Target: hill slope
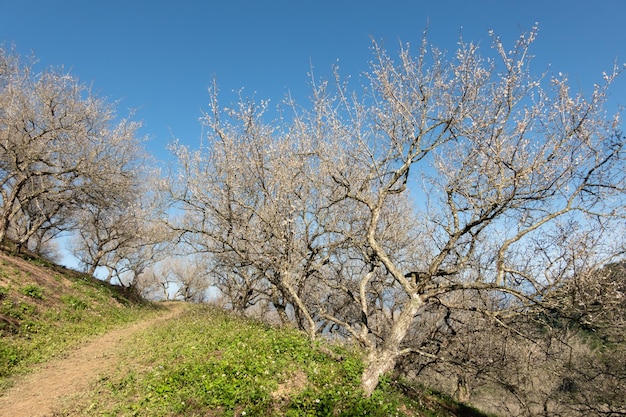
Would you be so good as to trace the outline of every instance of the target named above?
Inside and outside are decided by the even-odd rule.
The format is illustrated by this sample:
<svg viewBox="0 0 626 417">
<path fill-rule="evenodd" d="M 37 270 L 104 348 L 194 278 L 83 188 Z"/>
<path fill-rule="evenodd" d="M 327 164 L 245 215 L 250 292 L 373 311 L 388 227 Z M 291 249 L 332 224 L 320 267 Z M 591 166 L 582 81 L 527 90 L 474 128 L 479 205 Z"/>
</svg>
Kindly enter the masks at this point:
<svg viewBox="0 0 626 417">
<path fill-rule="evenodd" d="M 112 286 L 80 273 L 53 264 L 31 255 L 13 256 L 0 251 L 0 389 L 10 385 L 15 376 L 28 371 L 31 366 L 62 354 L 80 344 L 114 328 L 158 313 L 159 309 L 122 288 Z"/>
<path fill-rule="evenodd" d="M 18 258 L 0 252 L 0 316 L 2 337 L 0 347 L 0 410 L 15 415 L 38 415 L 32 412 L 51 412 L 55 415 L 220 416 L 266 415 L 289 416 L 344 415 L 469 416 L 481 414 L 474 410 L 423 390 L 384 381 L 370 399 L 364 399 L 359 392 L 359 379 L 362 369 L 359 352 L 346 346 L 312 343 L 296 330 L 275 328 L 207 306 L 145 302 L 122 290 L 35 258 L 30 259 Z"/>
<path fill-rule="evenodd" d="M 0 397 L 0 409 L 4 415 L 9 415 L 13 417 L 29 417 L 50 415 L 60 408 L 59 402 L 64 398 L 89 389 L 90 385 L 94 378 L 114 367 L 118 360 L 117 350 L 126 338 L 138 331 L 157 325 L 160 321 L 171 319 L 182 310 L 182 305 L 170 305 L 170 311 L 158 317 L 146 320 L 142 320 L 131 325 L 110 331 L 86 344 L 46 363 L 15 383 L 11 388 L 2 393 Z"/>
<path fill-rule="evenodd" d="M 385 381 L 369 400 L 362 397 L 359 387 L 362 365 L 359 352 L 347 346 L 312 343 L 300 332 L 293 329 L 271 327 L 256 321 L 236 316 L 211 306 L 191 305 L 174 319 L 161 322 L 157 326 L 132 334 L 121 349 L 116 366 L 94 383 L 90 392 L 82 393 L 69 398 L 60 415 L 92 416 L 95 409 L 101 415 L 170 416 L 350 416 L 361 415 L 384 416 L 478 416 L 483 414 L 430 393 L 414 390 L 412 396 L 405 395 L 411 388 Z"/>
</svg>

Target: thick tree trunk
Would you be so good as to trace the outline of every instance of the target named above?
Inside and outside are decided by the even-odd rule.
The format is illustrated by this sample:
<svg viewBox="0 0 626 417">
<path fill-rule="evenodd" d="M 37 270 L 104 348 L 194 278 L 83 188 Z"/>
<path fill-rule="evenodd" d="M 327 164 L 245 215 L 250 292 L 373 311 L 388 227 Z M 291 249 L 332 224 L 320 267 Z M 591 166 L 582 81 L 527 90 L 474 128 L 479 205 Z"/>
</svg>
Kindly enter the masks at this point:
<svg viewBox="0 0 626 417">
<path fill-rule="evenodd" d="M 424 303 L 418 294 L 414 294 L 405 304 L 402 311 L 393 326 L 383 346 L 379 348 L 372 347 L 368 355 L 368 361 L 363 373 L 361 385 L 365 396 L 369 397 L 372 393 L 378 384 L 381 376 L 392 371 L 396 364 L 398 358 L 401 354 L 400 349 L 402 343 L 420 308 Z"/>
<path fill-rule="evenodd" d="M 0 243 L 3 243 L 8 233 L 12 220 L 16 214 L 20 205 L 18 202 L 18 196 L 26 183 L 26 178 L 22 175 L 18 173 L 15 177 L 15 182 L 12 187 L 10 193 L 2 192 L 2 206 L 0 212 Z M 8 180 L 5 180 L 3 184 L 7 184 Z"/>
<path fill-rule="evenodd" d="M 373 392 L 378 385 L 380 380 L 380 377 L 392 371 L 394 368 L 398 357 L 397 352 L 389 351 L 377 351 L 373 352 L 368 355 L 368 363 L 362 375 L 361 387 L 363 390 L 365 396 L 370 397 Z"/>
<path fill-rule="evenodd" d="M 0 213 L 0 242 L 3 243 L 7 235 L 9 228 L 12 208 L 11 201 L 7 202 L 5 200 L 5 204 L 2 208 L 2 210 Z"/>
</svg>

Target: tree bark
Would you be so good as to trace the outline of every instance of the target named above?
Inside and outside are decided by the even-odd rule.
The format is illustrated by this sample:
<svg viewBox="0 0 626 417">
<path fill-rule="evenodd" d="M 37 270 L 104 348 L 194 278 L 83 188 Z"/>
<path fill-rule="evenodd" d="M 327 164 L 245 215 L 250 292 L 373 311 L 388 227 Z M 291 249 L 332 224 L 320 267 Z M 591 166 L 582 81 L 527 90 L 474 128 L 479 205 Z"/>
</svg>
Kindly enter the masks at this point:
<svg viewBox="0 0 626 417">
<path fill-rule="evenodd" d="M 3 192 L 2 195 L 2 206 L 0 212 L 0 243 L 4 241 L 7 236 L 11 223 L 16 211 L 16 206 L 18 206 L 18 196 L 26 183 L 26 178 L 22 175 L 15 175 L 16 180 L 8 194 Z"/>
<path fill-rule="evenodd" d="M 362 375 L 361 387 L 366 397 L 370 397 L 373 392 L 378 385 L 381 377 L 394 369 L 398 356 L 397 352 L 386 350 L 375 350 L 368 355 L 368 363 Z"/>
<path fill-rule="evenodd" d="M 394 324 L 385 343 L 379 348 L 372 347 L 368 355 L 367 364 L 362 375 L 361 387 L 366 397 L 370 397 L 380 380 L 381 376 L 392 371 L 396 364 L 398 358 L 402 353 L 400 350 L 401 344 L 405 338 L 408 331 L 423 302 L 419 294 L 415 294 L 405 303 L 404 307 L 397 320 Z"/>
</svg>

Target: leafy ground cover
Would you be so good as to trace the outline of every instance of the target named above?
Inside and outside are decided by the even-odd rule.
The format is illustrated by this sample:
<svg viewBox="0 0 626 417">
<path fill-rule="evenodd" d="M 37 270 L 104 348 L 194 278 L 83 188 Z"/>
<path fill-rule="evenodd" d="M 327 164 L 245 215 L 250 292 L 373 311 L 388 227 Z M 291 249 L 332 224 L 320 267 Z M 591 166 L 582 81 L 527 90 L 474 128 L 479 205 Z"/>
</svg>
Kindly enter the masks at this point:
<svg viewBox="0 0 626 417">
<path fill-rule="evenodd" d="M 429 416 L 483 416 L 479 412 L 426 389 L 385 379 L 370 398 L 363 398 L 359 385 L 363 365 L 360 352 L 350 346 L 309 341 L 301 332 L 288 328 L 277 328 L 209 306 L 180 304 L 172 315 L 172 305 L 145 302 L 129 292 L 36 258 L 14 257 L 0 251 L 0 398 L 11 403 L 8 387 L 23 380 L 24 374 L 31 373 L 28 379 L 37 381 L 45 393 L 45 378 L 38 378 L 42 368 L 37 366 L 54 359 L 55 367 L 63 367 L 65 362 L 73 360 L 76 352 L 135 323 L 144 323 L 135 331 L 124 330 L 124 335 L 106 353 L 107 363 L 115 364 L 86 377 L 88 389 L 76 389 L 53 407 L 55 416 Z"/>
<path fill-rule="evenodd" d="M 8 387 L 16 377 L 29 371 L 32 366 L 58 356 L 88 340 L 111 329 L 159 313 L 155 305 L 139 300 L 133 294 L 73 271 L 54 266 L 40 259 L 15 257 L 0 252 L 0 390 Z"/>
<path fill-rule="evenodd" d="M 407 389 L 385 380 L 370 398 L 364 398 L 359 388 L 359 379 L 363 367 L 359 352 L 346 346 L 311 343 L 299 332 L 292 329 L 270 327 L 262 323 L 236 316 L 209 306 L 194 306 L 176 319 L 134 335 L 125 345 L 119 356 L 121 360 L 114 371 L 101 377 L 93 386 L 91 391 L 72 398 L 63 415 L 93 415 L 172 416 L 414 416 L 482 415 L 474 410 L 427 391 L 413 391 L 418 395 L 406 396 Z"/>
</svg>

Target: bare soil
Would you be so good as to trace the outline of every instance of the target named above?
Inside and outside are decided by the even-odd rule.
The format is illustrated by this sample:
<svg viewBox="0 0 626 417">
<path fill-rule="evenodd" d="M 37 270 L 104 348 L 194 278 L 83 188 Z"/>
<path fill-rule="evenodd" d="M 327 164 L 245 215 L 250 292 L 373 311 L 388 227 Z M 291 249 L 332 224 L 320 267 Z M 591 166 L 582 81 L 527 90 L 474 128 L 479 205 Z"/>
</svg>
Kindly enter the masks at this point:
<svg viewBox="0 0 626 417">
<path fill-rule="evenodd" d="M 158 317 L 138 322 L 122 328 L 111 331 L 70 352 L 64 357 L 45 363 L 23 378 L 0 396 L 0 416 L 15 417 L 47 417 L 55 415 L 55 411 L 63 398 L 77 394 L 88 388 L 91 382 L 97 380 L 98 376 L 113 369 L 118 361 L 119 350 L 124 340 L 134 333 L 154 326 L 161 321 L 171 319 L 182 311 L 183 306 L 177 303 L 168 303 L 168 311 Z"/>
</svg>

